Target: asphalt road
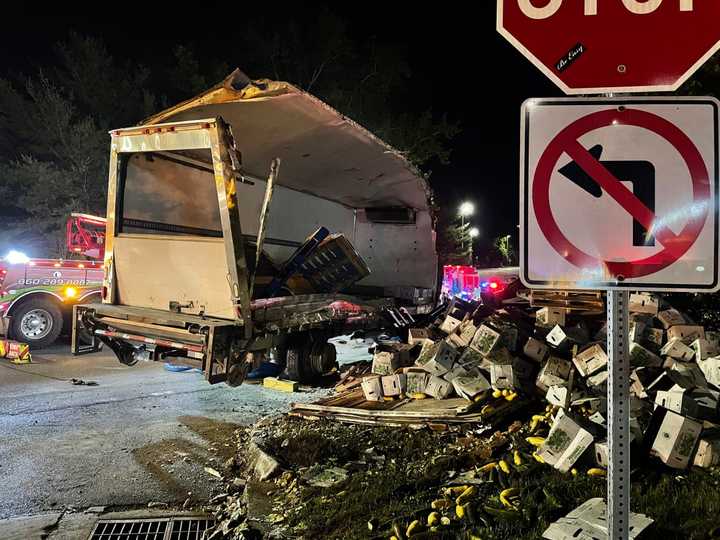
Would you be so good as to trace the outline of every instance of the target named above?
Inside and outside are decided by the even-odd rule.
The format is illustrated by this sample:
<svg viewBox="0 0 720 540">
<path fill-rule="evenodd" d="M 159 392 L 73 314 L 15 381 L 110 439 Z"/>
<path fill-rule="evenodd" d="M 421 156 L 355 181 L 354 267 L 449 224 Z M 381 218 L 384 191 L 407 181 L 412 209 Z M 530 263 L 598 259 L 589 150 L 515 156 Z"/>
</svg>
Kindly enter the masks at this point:
<svg viewBox="0 0 720 540">
<path fill-rule="evenodd" d="M 317 399 L 322 393 L 287 394 L 250 385 L 231 389 L 224 384 L 209 386 L 199 373 L 168 373 L 160 363 L 148 363 L 132 367 L 122 366 L 109 351 L 78 357 L 70 357 L 66 344 L 34 353 L 33 364 L 18 366 L 0 358 L 0 518 L 69 508 L 144 506 L 151 502 L 182 504 L 189 494 L 192 501 L 204 501 L 221 487 L 221 482 L 204 471 L 205 466 L 222 469 L 222 464 L 232 453 L 232 434 L 237 425 L 253 422 L 263 416 L 287 411 L 291 402 Z M 72 385 L 71 378 L 97 382 L 97 386 Z"/>
</svg>

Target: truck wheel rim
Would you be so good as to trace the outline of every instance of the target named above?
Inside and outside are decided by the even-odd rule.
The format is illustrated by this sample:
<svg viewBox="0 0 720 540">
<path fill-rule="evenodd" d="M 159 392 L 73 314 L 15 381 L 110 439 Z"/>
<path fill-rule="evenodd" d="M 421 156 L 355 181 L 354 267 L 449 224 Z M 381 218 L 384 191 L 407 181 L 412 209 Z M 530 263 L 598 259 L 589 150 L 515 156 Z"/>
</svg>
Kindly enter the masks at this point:
<svg viewBox="0 0 720 540">
<path fill-rule="evenodd" d="M 20 325 L 21 332 L 25 338 L 29 339 L 38 340 L 44 338 L 51 332 L 53 325 L 53 320 L 51 314 L 45 310 L 41 309 L 35 309 L 28 312 L 22 317 Z"/>
</svg>

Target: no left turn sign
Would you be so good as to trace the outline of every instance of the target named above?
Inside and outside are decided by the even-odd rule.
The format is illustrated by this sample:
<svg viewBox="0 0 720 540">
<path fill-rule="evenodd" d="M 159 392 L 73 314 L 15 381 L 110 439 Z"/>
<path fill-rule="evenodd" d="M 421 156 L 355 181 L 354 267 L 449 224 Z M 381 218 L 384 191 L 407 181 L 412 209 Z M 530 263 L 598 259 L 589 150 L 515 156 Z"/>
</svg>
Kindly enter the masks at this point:
<svg viewBox="0 0 720 540">
<path fill-rule="evenodd" d="M 718 164 L 718 102 L 710 98 L 619 98 L 615 99 L 539 99 L 526 101 L 522 110 L 521 141 L 521 278 L 528 287 L 591 289 L 626 288 L 648 290 L 717 291 L 718 245 L 717 216 Z"/>
</svg>

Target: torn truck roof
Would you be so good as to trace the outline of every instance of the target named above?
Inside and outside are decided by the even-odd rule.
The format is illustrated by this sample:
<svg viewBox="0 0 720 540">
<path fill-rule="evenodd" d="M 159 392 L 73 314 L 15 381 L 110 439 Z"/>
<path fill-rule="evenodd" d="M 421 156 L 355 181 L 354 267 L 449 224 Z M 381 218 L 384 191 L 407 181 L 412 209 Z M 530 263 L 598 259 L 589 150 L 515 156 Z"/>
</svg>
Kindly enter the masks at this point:
<svg viewBox="0 0 720 540">
<path fill-rule="evenodd" d="M 272 158 L 281 157 L 283 171 L 277 182 L 281 185 L 340 203 L 353 208 L 400 206 L 421 210 L 429 210 L 429 187 L 421 173 L 397 150 L 388 145 L 361 126 L 310 94 L 288 83 L 268 80 L 251 80 L 237 68 L 221 83 L 191 99 L 163 111 L 145 120 L 144 125 L 209 118 L 220 116 L 231 125 L 236 144 L 242 155 L 244 171 L 251 177 L 265 179 Z"/>
</svg>

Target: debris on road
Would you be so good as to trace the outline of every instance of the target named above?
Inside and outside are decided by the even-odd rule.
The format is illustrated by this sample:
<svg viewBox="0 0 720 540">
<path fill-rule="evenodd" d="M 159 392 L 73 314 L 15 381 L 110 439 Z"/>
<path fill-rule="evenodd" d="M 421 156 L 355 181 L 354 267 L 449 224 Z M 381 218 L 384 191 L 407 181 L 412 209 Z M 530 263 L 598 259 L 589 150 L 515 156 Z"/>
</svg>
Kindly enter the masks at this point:
<svg viewBox="0 0 720 540">
<path fill-rule="evenodd" d="M 541 302 L 565 302 L 565 307 L 513 304 L 499 309 L 456 300 L 424 327 L 409 329 L 407 343 L 379 344 L 372 360 L 343 365 L 333 394 L 314 403 L 294 404 L 289 416 L 266 420 L 238 435 L 240 461 L 237 470 L 245 498 L 231 495 L 217 507 L 219 538 L 252 538 L 259 528 L 266 537 L 473 538 L 571 538 L 596 534 L 605 512 L 603 501 L 608 462 L 606 382 L 608 359 L 604 344 L 604 317 L 593 296 L 574 308 L 577 297 L 543 296 Z M 720 449 L 718 365 L 719 335 L 698 325 L 658 296 L 636 294 L 631 304 L 641 310 L 631 312 L 632 382 L 630 406 L 633 462 L 633 511 L 633 536 L 650 527 L 656 533 L 691 530 L 700 538 L 713 528 L 712 498 L 693 500 L 693 492 L 716 489 Z M 256 465 L 258 450 L 272 459 L 272 473 L 259 482 Z M 248 514 L 249 501 L 267 509 L 260 517 Z M 697 517 L 706 506 L 708 519 Z"/>
<path fill-rule="evenodd" d="M 99 384 L 95 381 L 86 381 L 82 379 L 72 378 L 70 381 L 72 385 L 83 386 L 98 386 Z"/>
<path fill-rule="evenodd" d="M 32 357 L 30 352 L 30 348 L 28 344 L 12 340 L 4 339 L 0 339 L 0 358 L 7 358 L 11 363 L 18 364 L 27 364 L 32 363 Z"/>
<path fill-rule="evenodd" d="M 219 479 L 223 479 L 223 478 L 222 474 L 215 469 L 211 467 L 205 466 L 204 468 L 205 472 L 212 476 L 217 478 Z"/>
</svg>

